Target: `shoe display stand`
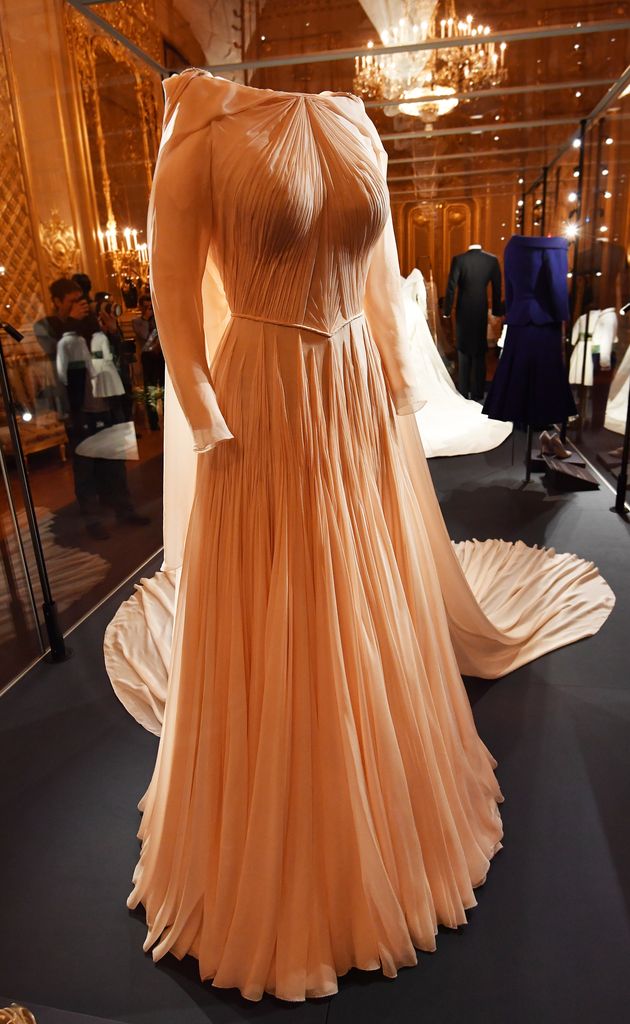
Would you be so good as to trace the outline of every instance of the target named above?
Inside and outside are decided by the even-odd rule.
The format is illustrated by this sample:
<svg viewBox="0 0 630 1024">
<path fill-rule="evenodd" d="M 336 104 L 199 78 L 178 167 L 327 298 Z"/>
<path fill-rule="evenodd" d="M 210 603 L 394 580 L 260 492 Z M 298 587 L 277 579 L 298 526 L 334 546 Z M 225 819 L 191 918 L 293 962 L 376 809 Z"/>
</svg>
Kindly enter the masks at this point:
<svg viewBox="0 0 630 1024">
<path fill-rule="evenodd" d="M 546 477 L 556 490 L 599 490 L 599 482 L 587 468 L 585 464 L 577 455 L 568 459 L 561 459 L 556 457 L 544 455 Z"/>
<path fill-rule="evenodd" d="M 572 451 L 568 457 L 562 458 L 557 455 L 545 453 L 542 448 L 534 449 L 529 441 L 528 445 L 527 470 L 527 481 L 531 473 L 545 473 L 549 482 L 555 490 L 599 490 L 599 482 L 587 468 L 584 460 L 579 453 L 566 447 L 566 442 L 562 442 L 566 451 Z"/>
</svg>

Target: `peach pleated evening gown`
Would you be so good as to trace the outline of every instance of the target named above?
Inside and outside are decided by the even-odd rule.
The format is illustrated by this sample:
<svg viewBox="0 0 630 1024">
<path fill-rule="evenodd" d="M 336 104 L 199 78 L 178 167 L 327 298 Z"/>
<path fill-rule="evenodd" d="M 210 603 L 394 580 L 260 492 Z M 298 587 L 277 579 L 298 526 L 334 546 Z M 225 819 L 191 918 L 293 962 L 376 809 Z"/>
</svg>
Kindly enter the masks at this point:
<svg viewBox="0 0 630 1024">
<path fill-rule="evenodd" d="M 150 213 L 153 287 L 157 319 L 174 391 L 168 398 L 166 569 L 123 606 L 107 632 L 106 659 L 117 693 L 139 720 L 162 735 L 154 775 L 142 803 L 141 852 L 128 905 L 144 904 L 153 956 L 193 954 L 203 977 L 257 1001 L 266 991 L 288 1001 L 335 993 L 338 977 L 354 966 L 394 976 L 400 966 L 416 964 L 416 950 L 434 950 L 437 927 L 462 925 L 502 838 L 493 760 L 477 735 L 459 670 L 498 675 L 542 652 L 600 628 L 614 598 L 593 566 L 572 557 L 493 541 L 454 550 L 444 529 L 412 415 L 422 404 L 422 391 L 407 338 L 381 145 L 359 99 L 341 94 L 304 95 L 251 89 L 192 70 L 166 82 L 167 107 Z M 172 524 L 177 518 L 186 543 L 180 559 Z M 187 469 L 193 445 L 198 453 L 194 489 Z"/>
</svg>

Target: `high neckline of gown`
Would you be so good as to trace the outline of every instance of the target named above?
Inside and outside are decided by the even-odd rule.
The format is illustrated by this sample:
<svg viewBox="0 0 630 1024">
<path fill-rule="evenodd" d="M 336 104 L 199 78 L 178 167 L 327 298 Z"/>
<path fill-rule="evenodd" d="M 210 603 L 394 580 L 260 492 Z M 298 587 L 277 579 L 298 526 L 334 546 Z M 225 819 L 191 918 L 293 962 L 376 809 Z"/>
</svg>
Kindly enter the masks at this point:
<svg viewBox="0 0 630 1024">
<path fill-rule="evenodd" d="M 308 99 L 312 100 L 336 98 L 349 98 L 362 105 L 362 99 L 351 92 L 337 92 L 328 90 L 317 93 L 313 93 L 294 91 L 287 91 L 256 87 L 230 80 L 214 74 L 202 68 L 190 67 L 179 73 L 177 77 L 191 73 L 201 75 L 208 79 L 225 84 L 244 91 L 272 97 L 287 97 L 295 99 Z"/>
</svg>

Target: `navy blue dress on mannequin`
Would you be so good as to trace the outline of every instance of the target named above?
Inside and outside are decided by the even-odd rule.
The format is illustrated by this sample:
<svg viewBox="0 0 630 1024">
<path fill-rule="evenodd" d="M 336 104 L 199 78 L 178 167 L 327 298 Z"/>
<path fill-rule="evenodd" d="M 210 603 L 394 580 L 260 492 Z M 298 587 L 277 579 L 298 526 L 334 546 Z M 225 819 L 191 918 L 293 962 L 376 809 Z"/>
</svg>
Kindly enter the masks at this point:
<svg viewBox="0 0 630 1024">
<path fill-rule="evenodd" d="M 517 426 L 539 428 L 562 422 L 577 412 L 562 355 L 562 322 L 569 319 L 567 278 L 568 262 L 567 256 L 568 242 L 562 238 L 531 237 L 516 235 L 510 239 L 504 253 L 504 271 L 506 286 L 506 315 L 507 331 L 504 350 L 489 390 L 483 410 L 490 418 L 514 422 Z"/>
</svg>

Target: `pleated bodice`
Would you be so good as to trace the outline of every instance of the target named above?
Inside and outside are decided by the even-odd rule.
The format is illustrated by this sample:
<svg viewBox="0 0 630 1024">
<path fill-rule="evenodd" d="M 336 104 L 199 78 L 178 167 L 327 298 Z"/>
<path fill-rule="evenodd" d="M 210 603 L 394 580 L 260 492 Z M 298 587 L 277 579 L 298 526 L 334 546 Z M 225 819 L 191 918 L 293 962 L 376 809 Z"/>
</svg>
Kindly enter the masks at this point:
<svg viewBox="0 0 630 1024">
<path fill-rule="evenodd" d="M 231 311 L 278 322 L 307 325 L 328 333 L 362 311 L 369 255 L 383 228 L 388 210 L 385 181 L 361 135 L 350 127 L 335 98 L 272 93 L 254 107 L 222 118 L 214 124 L 211 141 L 212 193 L 222 198 L 213 206 L 211 247 Z M 348 98 L 339 98 L 343 103 L 356 103 Z M 238 244 L 246 236 L 247 246 Z"/>
</svg>

